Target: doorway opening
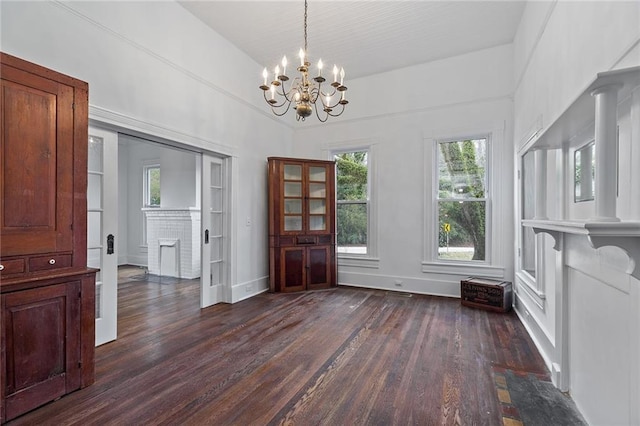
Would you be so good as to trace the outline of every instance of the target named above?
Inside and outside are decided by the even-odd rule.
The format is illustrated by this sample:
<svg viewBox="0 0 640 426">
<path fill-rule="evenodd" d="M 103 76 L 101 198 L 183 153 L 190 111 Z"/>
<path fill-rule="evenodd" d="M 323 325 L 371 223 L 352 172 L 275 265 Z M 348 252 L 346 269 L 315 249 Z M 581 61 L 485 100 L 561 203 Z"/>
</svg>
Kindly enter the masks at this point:
<svg viewBox="0 0 640 426">
<path fill-rule="evenodd" d="M 133 281 L 159 286 L 183 282 L 200 283 L 200 307 L 227 301 L 229 237 L 229 181 L 230 159 L 223 156 L 214 156 L 177 143 L 167 143 L 121 132 L 90 127 L 90 143 L 99 141 L 100 150 L 91 151 L 89 160 L 88 213 L 89 266 L 100 269 L 100 279 L 96 284 L 96 345 L 115 340 L 117 333 L 117 296 L 118 280 Z"/>
</svg>

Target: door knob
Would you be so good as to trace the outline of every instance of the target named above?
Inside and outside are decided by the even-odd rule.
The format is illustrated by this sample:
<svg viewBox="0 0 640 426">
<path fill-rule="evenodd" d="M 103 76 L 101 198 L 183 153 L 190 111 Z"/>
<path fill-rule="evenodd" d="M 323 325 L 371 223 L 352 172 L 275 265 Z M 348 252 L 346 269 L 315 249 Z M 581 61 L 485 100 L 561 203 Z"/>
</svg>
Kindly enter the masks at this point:
<svg viewBox="0 0 640 426">
<path fill-rule="evenodd" d="M 107 254 L 113 254 L 114 252 L 114 242 L 115 238 L 113 234 L 109 234 L 107 237 Z"/>
</svg>

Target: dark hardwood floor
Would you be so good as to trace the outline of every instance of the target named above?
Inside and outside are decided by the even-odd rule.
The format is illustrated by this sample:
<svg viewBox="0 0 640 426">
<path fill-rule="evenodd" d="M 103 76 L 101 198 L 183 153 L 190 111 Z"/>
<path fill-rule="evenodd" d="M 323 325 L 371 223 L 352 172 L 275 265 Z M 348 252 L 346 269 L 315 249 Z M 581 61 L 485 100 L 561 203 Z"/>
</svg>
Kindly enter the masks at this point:
<svg viewBox="0 0 640 426">
<path fill-rule="evenodd" d="M 315 424 L 338 425 L 376 424 L 449 425 L 500 425 L 502 419 L 491 372 L 491 366 L 547 374 L 544 363 L 515 314 L 500 314 L 460 307 L 460 300 L 342 287 L 331 290 L 292 294 L 264 294 L 233 305 L 221 305 L 199 310 L 199 282 L 164 279 L 160 282 L 128 280 L 119 285 L 119 339 L 96 349 L 96 383 L 14 420 L 13 425 L 140 425 L 157 424 L 220 425 Z"/>
</svg>

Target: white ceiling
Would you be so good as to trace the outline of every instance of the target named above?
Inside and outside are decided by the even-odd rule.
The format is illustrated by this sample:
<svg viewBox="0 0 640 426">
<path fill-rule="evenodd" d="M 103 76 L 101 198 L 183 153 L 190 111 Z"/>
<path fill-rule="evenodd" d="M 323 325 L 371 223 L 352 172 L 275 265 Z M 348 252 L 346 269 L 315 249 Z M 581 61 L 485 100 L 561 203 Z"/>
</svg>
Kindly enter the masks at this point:
<svg viewBox="0 0 640 426">
<path fill-rule="evenodd" d="M 345 68 L 346 80 L 427 62 L 512 42 L 524 8 L 524 1 L 414 1 L 392 0 L 344 1 L 308 0 L 308 54 L 314 69 L 318 58 L 325 62 L 325 70 L 331 69 L 334 63 Z M 304 43 L 303 30 L 304 0 L 286 1 L 209 0 L 205 1 L 179 1 L 180 4 L 213 29 L 245 52 L 258 63 L 272 69 L 286 53 L 289 63 L 297 63 L 297 52 Z"/>
</svg>

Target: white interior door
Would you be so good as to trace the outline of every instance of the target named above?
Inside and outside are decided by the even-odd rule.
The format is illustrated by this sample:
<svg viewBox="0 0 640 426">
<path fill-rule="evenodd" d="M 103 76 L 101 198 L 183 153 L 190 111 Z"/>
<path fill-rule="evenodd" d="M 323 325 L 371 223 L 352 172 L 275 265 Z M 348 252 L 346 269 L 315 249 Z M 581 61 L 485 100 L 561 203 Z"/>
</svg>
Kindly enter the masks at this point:
<svg viewBox="0 0 640 426">
<path fill-rule="evenodd" d="M 228 217 L 227 213 L 228 207 L 226 164 L 225 160 L 202 153 L 202 195 L 201 199 L 202 205 L 202 234 L 201 307 L 203 308 L 226 300 L 226 291 L 228 275 L 227 271 L 228 247 L 227 229 Z"/>
<path fill-rule="evenodd" d="M 116 235 L 118 224 L 117 190 L 118 186 L 118 137 L 117 133 L 90 127 L 89 132 L 88 176 L 87 195 L 87 246 L 88 250 L 87 263 L 89 267 L 100 268 L 100 272 L 96 276 L 96 346 L 117 339 L 117 247 L 118 239 Z"/>
</svg>

